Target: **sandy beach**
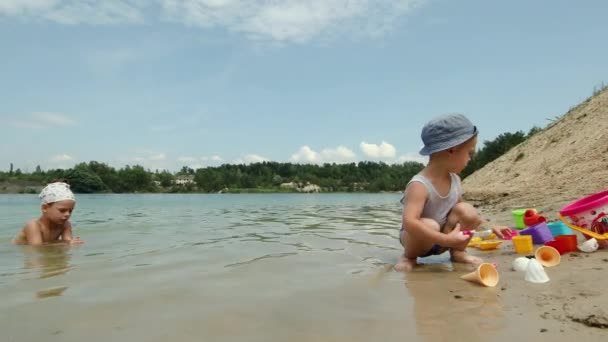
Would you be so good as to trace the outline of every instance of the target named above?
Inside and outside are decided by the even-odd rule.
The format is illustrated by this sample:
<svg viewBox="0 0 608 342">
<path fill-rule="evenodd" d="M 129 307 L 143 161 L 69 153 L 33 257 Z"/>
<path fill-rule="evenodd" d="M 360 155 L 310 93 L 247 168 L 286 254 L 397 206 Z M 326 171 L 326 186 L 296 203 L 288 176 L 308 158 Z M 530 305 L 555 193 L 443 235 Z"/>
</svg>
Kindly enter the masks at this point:
<svg viewBox="0 0 608 342">
<path fill-rule="evenodd" d="M 512 318 L 517 321 L 516 317 L 509 317 L 509 329 L 515 336 L 526 331 L 531 334 L 535 332 L 546 334 L 542 338 L 568 338 L 573 339 L 587 337 L 593 340 L 599 340 L 606 337 L 606 330 L 608 326 L 608 295 L 601 284 L 605 283 L 605 273 L 608 268 L 608 253 L 605 249 L 591 254 L 579 253 L 568 253 L 562 256 L 561 262 L 557 267 L 545 268 L 550 280 L 547 284 L 534 284 L 524 281 L 524 274 L 511 270 L 511 264 L 514 258 L 519 256 L 514 251 L 511 243 L 504 243 L 499 250 L 492 252 L 476 252 L 475 254 L 497 263 L 501 279 L 497 287 L 501 291 L 496 293 L 512 309 L 508 311 L 524 320 L 519 324 L 513 324 Z"/>
<path fill-rule="evenodd" d="M 436 298 L 437 291 L 433 291 L 431 302 L 449 301 L 448 310 L 455 310 L 471 302 L 478 302 L 480 298 L 499 302 L 503 305 L 501 321 L 505 322 L 500 330 L 506 333 L 504 341 L 516 337 L 556 341 L 578 339 L 582 338 L 597 341 L 606 340 L 608 325 L 608 293 L 604 287 L 608 265 L 608 250 L 602 249 L 592 253 L 573 252 L 562 255 L 560 265 L 545 269 L 550 279 L 549 283 L 535 284 L 524 281 L 524 272 L 517 272 L 512 269 L 512 260 L 523 255 L 516 254 L 511 241 L 506 241 L 495 250 L 483 251 L 473 248 L 468 249 L 469 253 L 482 257 L 485 261 L 497 263 L 500 279 L 499 284 L 492 289 L 471 285 L 466 287 L 456 275 L 440 280 L 445 288 L 443 299 Z M 485 217 L 498 224 L 512 224 L 511 212 L 491 207 L 485 210 L 480 208 Z M 418 277 L 434 268 L 440 270 L 442 264 L 418 266 L 411 274 L 404 275 L 408 280 Z M 463 324 L 479 321 L 479 317 L 462 317 L 456 320 Z M 463 269 L 462 275 L 474 268 L 466 265 L 456 265 L 455 270 Z M 447 262 L 447 256 L 441 256 L 429 262 Z M 582 235 L 577 233 L 579 243 L 584 241 Z M 420 292 L 431 293 L 427 288 Z M 488 318 L 488 323 L 497 324 Z M 541 245 L 534 245 L 535 249 Z"/>
</svg>

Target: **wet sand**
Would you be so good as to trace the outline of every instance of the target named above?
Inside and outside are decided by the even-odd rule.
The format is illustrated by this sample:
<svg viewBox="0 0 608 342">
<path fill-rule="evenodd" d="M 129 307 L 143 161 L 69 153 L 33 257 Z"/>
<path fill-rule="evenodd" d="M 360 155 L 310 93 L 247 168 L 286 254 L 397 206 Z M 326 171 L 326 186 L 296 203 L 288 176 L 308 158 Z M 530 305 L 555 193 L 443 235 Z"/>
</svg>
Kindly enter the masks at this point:
<svg viewBox="0 0 608 342">
<path fill-rule="evenodd" d="M 500 291 L 495 294 L 506 304 L 504 310 L 508 323 L 503 329 L 512 336 L 520 336 L 526 339 L 539 337 L 543 340 L 570 340 L 575 339 L 604 340 L 608 339 L 608 292 L 606 288 L 606 275 L 608 271 L 608 249 L 601 249 L 592 253 L 572 252 L 562 255 L 560 264 L 554 267 L 544 268 L 550 279 L 549 283 L 535 284 L 524 281 L 524 273 L 513 271 L 511 262 L 516 258 L 522 256 L 516 253 L 510 241 L 506 241 L 495 250 L 483 251 L 473 248 L 468 249 L 469 253 L 482 257 L 485 261 L 497 263 L 501 282 L 496 286 Z M 512 225 L 510 210 L 502 210 L 489 206 L 485 211 L 481 208 L 482 215 L 497 224 Z M 454 294 L 455 298 L 461 301 L 466 300 L 465 296 Z M 575 232 L 580 243 L 585 239 L 580 233 Z M 457 277 L 450 277 L 450 283 L 458 282 Z M 535 249 L 541 246 L 535 245 Z"/>
<path fill-rule="evenodd" d="M 497 262 L 500 278 L 496 294 L 505 304 L 506 325 L 505 330 L 514 336 L 521 336 L 527 339 L 539 337 L 549 340 L 576 339 L 605 340 L 608 336 L 608 292 L 605 287 L 608 268 L 608 250 L 602 250 L 589 254 L 576 252 L 562 255 L 559 266 L 544 268 L 550 279 L 549 283 L 535 284 L 524 281 L 524 273 L 513 271 L 511 265 L 513 259 L 519 256 L 514 251 L 511 243 L 503 243 L 498 250 L 489 252 L 477 251 L 473 254 L 481 256 L 488 261 Z M 464 296 L 458 300 L 468 300 Z M 453 277 L 452 281 L 458 281 Z"/>
<path fill-rule="evenodd" d="M 589 341 L 605 341 L 608 331 L 606 308 L 608 297 L 605 287 L 608 251 L 600 251 L 590 254 L 573 253 L 564 255 L 559 266 L 546 269 L 551 282 L 543 284 L 526 283 L 523 274 L 509 269 L 515 255 L 510 244 L 505 242 L 498 250 L 473 253 L 498 264 L 501 282 L 494 288 L 482 287 L 458 278 L 473 269 L 470 265 L 450 264 L 447 254 L 427 259 L 411 273 L 394 272 L 388 264 L 365 270 L 353 269 L 342 274 L 314 269 L 314 265 L 328 255 L 271 259 L 210 277 L 204 274 L 165 271 L 164 282 L 153 276 L 148 283 L 132 284 L 132 278 L 142 279 L 147 276 L 144 270 L 121 273 L 96 285 L 92 273 L 109 271 L 102 268 L 54 278 L 41 278 L 49 284 L 65 284 L 58 296 L 34 300 L 33 294 L 45 289 L 29 286 L 12 290 L 13 296 L 0 315 L 4 341 L 108 341 L 167 341 L 238 341 L 357 341 L 384 340 L 441 341 L 447 340 L 488 341 L 538 340 L 567 341 L 582 339 Z M 329 258 L 343 266 L 349 262 L 344 258 Z"/>
</svg>

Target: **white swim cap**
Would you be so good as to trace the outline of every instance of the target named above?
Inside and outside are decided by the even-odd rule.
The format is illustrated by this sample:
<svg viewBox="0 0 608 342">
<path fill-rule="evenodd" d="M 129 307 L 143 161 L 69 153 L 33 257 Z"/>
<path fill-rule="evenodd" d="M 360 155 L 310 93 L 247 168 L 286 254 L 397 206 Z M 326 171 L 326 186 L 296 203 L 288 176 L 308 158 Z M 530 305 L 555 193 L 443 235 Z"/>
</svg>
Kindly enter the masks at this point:
<svg viewBox="0 0 608 342">
<path fill-rule="evenodd" d="M 69 184 L 62 182 L 55 182 L 49 184 L 43 189 L 39 195 L 42 204 L 47 204 L 65 200 L 75 201 L 75 197 L 73 193 L 70 189 Z"/>
</svg>

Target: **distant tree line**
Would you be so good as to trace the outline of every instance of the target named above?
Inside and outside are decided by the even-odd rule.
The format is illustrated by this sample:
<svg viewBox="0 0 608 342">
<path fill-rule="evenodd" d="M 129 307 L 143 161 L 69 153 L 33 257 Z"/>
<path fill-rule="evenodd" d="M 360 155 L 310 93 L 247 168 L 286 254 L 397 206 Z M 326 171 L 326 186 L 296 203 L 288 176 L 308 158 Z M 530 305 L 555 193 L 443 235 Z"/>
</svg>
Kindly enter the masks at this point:
<svg viewBox="0 0 608 342">
<path fill-rule="evenodd" d="M 283 183 L 311 184 L 318 185 L 322 192 L 361 192 L 402 191 L 410 179 L 425 166 L 419 162 L 407 162 L 400 164 L 364 161 L 356 163 L 338 164 L 301 164 L 270 162 L 265 162 L 250 164 L 225 164 L 220 166 L 200 168 L 195 170 L 186 166 L 176 173 L 165 171 L 152 171 L 138 165 L 117 169 L 106 164 L 94 161 L 88 163 L 80 163 L 69 169 L 54 169 L 43 171 L 39 165 L 33 173 L 25 173 L 11 164 L 8 172 L 0 172 L 0 183 L 14 183 L 28 185 L 43 185 L 54 180 L 63 179 L 69 183 L 74 191 L 81 193 L 97 193 L 101 192 L 122 193 L 145 192 L 262 192 L 295 191 L 291 188 L 280 187 Z M 541 130 L 535 126 L 527 133 L 520 131 L 513 133 L 504 133 L 492 140 L 483 142 L 483 146 L 475 154 L 460 176 L 464 178 L 496 159 Z M 174 180 L 185 177 L 189 180 L 184 184 L 177 184 Z"/>
<path fill-rule="evenodd" d="M 280 187 L 282 183 L 314 184 L 319 186 L 323 192 L 338 192 L 365 191 L 370 192 L 403 190 L 407 182 L 425 166 L 419 162 L 409 162 L 389 165 L 381 162 L 364 162 L 344 164 L 301 164 L 270 162 L 237 165 L 227 164 L 215 167 L 208 167 L 196 169 L 185 167 L 175 174 L 165 170 L 152 172 L 138 165 L 116 169 L 104 163 L 92 161 L 88 163 L 80 163 L 69 169 L 54 169 L 43 172 L 38 166 L 35 172 L 25 174 L 18 169 L 0 173 L 0 182 L 25 182 L 43 184 L 59 179 L 67 181 L 73 190 L 80 193 L 94 193 L 105 192 L 120 193 L 143 192 L 213 192 L 224 191 L 237 192 L 250 190 L 271 191 L 293 191 L 293 189 Z M 175 179 L 186 178 L 191 181 L 184 184 L 176 184 Z"/>
</svg>

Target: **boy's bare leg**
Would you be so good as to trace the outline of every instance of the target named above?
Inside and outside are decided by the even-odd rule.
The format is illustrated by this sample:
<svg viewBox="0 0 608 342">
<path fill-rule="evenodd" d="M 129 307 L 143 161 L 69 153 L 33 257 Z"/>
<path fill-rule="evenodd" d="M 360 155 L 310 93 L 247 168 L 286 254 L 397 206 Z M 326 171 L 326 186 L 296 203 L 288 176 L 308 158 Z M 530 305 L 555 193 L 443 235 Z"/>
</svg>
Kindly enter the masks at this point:
<svg viewBox="0 0 608 342">
<path fill-rule="evenodd" d="M 457 224 L 460 224 L 462 230 L 474 230 L 481 224 L 482 220 L 474 207 L 468 203 L 460 202 L 453 208 L 448 216 L 447 221 L 444 227 L 444 233 L 448 233 L 454 229 Z M 483 259 L 467 254 L 465 249 L 460 249 L 452 248 L 450 251 L 452 261 L 456 262 L 472 264 L 478 264 L 483 262 Z"/>
<path fill-rule="evenodd" d="M 400 257 L 398 263 L 393 267 L 398 271 L 403 271 L 407 272 L 412 270 L 412 268 L 416 266 L 416 261 L 417 257 L 426 255 L 434 245 L 434 243 L 419 238 L 415 235 L 408 233 L 406 229 L 401 232 L 401 242 L 404 248 L 404 252 Z M 421 221 L 429 228 L 440 232 L 440 227 L 438 223 L 432 219 L 422 218 Z"/>
</svg>

